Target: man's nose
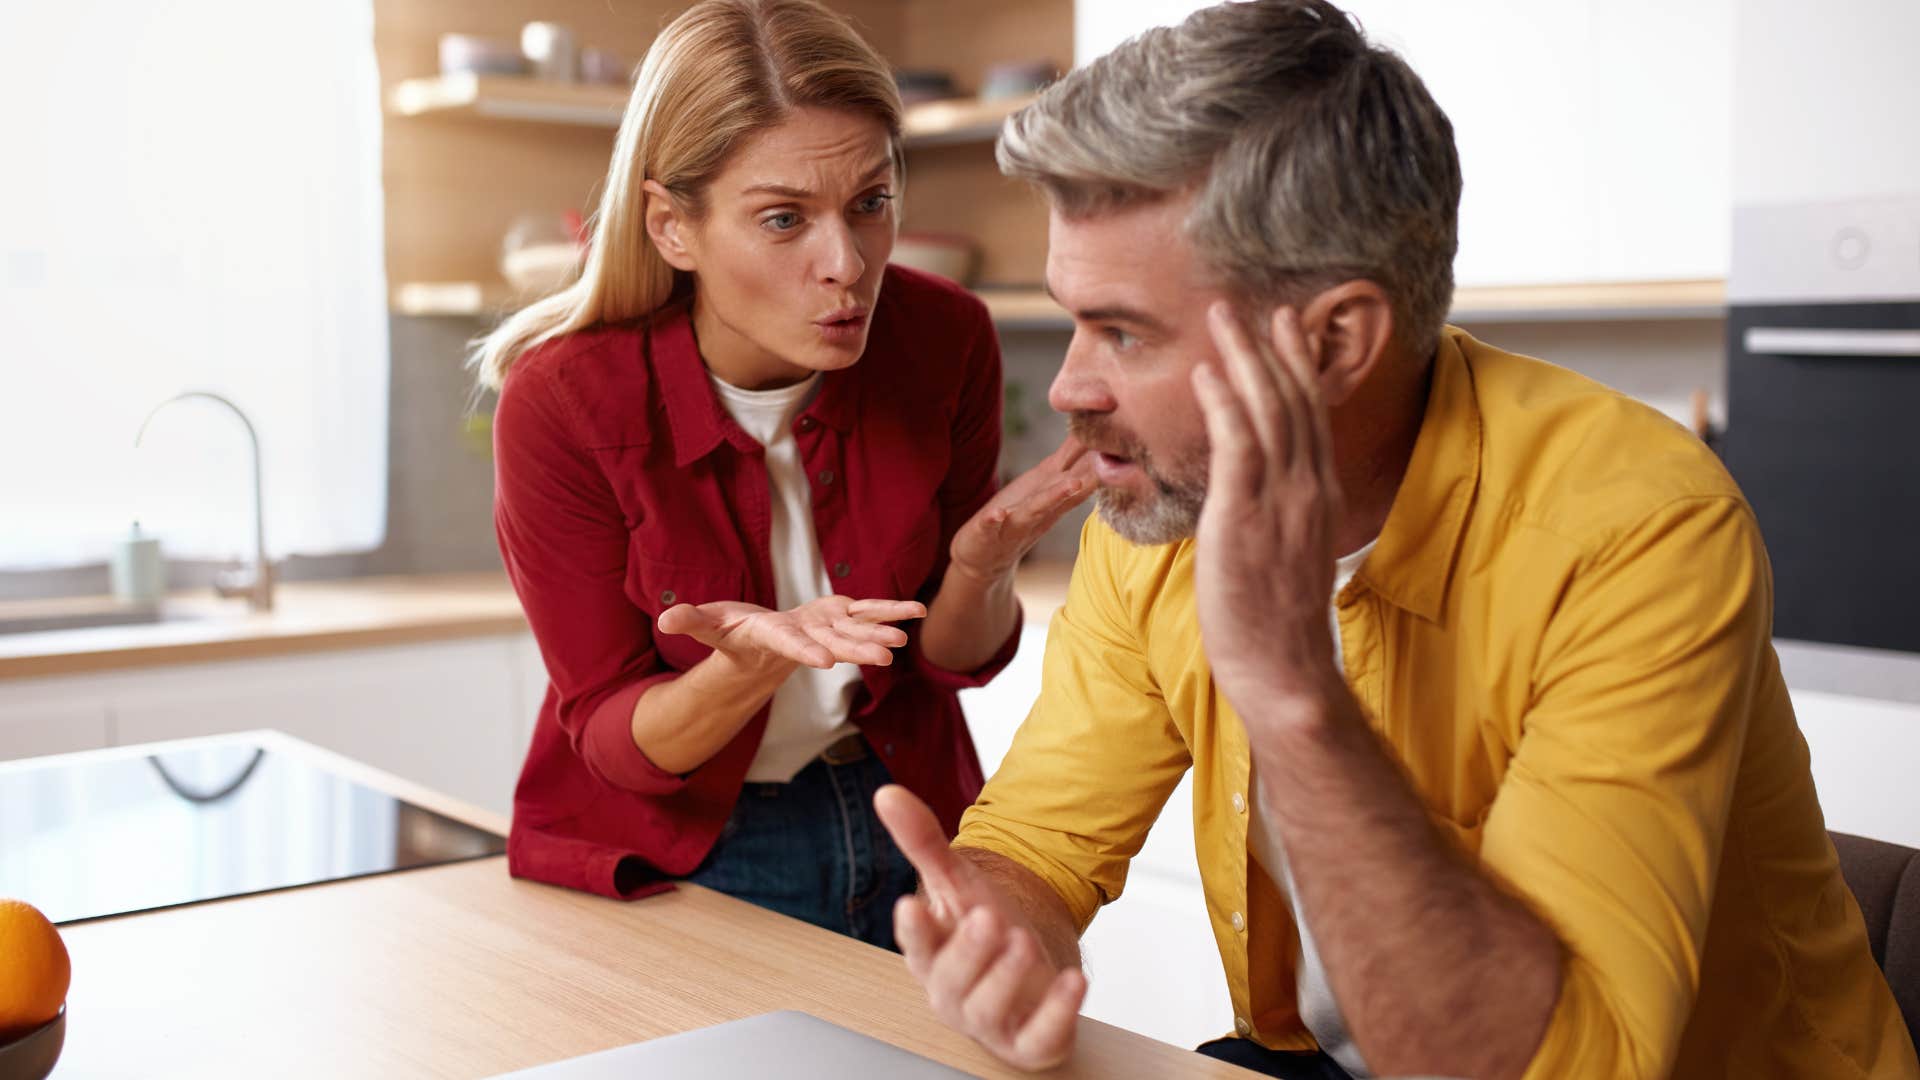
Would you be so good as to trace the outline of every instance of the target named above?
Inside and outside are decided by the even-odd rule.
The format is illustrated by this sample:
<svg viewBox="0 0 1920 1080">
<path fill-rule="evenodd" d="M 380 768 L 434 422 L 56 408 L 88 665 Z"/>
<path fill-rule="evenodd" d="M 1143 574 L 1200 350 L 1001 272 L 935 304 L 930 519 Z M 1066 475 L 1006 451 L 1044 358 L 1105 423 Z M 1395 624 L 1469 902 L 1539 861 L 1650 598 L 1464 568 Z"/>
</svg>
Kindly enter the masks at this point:
<svg viewBox="0 0 1920 1080">
<path fill-rule="evenodd" d="M 1064 360 L 1049 389 L 1048 402 L 1053 410 L 1063 414 L 1112 412 L 1116 406 L 1104 373 L 1098 369 L 1097 363 L 1083 344 L 1084 335 L 1076 331 L 1069 344 Z"/>
</svg>

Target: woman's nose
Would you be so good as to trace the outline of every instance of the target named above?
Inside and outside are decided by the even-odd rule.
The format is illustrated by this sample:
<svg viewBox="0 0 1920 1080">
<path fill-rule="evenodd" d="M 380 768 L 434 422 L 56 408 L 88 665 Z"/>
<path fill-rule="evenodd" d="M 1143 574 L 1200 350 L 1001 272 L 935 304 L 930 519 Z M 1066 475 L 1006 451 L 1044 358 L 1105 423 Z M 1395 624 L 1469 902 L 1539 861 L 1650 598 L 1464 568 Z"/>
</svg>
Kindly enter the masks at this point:
<svg viewBox="0 0 1920 1080">
<path fill-rule="evenodd" d="M 857 237 L 851 229 L 842 224 L 822 231 L 825 246 L 820 255 L 820 277 L 828 284 L 847 286 L 859 280 L 864 273 L 866 262 Z"/>
</svg>

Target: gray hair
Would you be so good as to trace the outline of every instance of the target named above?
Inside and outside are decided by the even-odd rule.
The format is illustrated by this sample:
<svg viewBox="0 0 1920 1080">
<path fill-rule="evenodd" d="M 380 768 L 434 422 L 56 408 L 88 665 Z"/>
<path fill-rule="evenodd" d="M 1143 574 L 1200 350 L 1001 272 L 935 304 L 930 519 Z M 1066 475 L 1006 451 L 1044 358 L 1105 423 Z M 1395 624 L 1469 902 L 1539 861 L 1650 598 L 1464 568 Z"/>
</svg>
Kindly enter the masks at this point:
<svg viewBox="0 0 1920 1080">
<path fill-rule="evenodd" d="M 1037 184 L 1062 216 L 1081 219 L 1193 189 L 1196 197 L 1185 228 L 1205 264 L 1239 300 L 1250 303 L 1292 303 L 1343 280 L 1372 279 L 1391 297 L 1399 343 L 1424 358 L 1434 348 L 1452 299 L 1461 177 L 1451 124 L 1412 69 L 1395 53 L 1369 43 L 1354 20 L 1325 0 L 1253 0 L 1203 8 L 1176 27 L 1151 29 L 1061 80 L 1006 122 L 996 150 L 1002 172 Z"/>
</svg>

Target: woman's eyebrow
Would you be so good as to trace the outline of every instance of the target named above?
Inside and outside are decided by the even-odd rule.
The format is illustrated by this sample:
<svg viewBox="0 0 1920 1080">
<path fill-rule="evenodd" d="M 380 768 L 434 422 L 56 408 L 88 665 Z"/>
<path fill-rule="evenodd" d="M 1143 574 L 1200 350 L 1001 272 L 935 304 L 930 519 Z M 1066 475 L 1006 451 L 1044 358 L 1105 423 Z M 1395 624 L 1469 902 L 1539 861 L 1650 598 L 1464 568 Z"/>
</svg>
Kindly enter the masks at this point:
<svg viewBox="0 0 1920 1080">
<path fill-rule="evenodd" d="M 747 187 L 742 191 L 742 195 L 759 194 L 772 194 L 789 198 L 802 199 L 814 197 L 815 193 L 808 189 L 775 183 L 763 183 Z M 858 187 L 866 187 L 891 170 L 893 164 L 891 160 L 885 160 L 870 169 L 861 179 Z"/>
</svg>

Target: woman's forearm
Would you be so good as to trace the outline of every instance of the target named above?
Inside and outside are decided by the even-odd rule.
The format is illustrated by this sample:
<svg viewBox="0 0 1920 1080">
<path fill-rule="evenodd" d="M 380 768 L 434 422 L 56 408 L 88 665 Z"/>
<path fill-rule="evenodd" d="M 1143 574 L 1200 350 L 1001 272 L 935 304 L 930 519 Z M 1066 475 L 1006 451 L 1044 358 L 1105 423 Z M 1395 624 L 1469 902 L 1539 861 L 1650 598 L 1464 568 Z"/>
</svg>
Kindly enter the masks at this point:
<svg viewBox="0 0 1920 1080">
<path fill-rule="evenodd" d="M 656 684 L 645 692 L 635 704 L 632 719 L 633 742 L 652 763 L 665 771 L 682 774 L 693 771 L 723 749 L 760 709 L 797 665 L 792 661 L 774 660 L 748 666 L 718 649 L 677 678 Z"/>
<path fill-rule="evenodd" d="M 991 659 L 1015 630 L 1019 611 L 1011 572 L 985 581 L 950 565 L 920 629 L 922 655 L 933 664 L 952 672 L 971 672 Z"/>
</svg>

